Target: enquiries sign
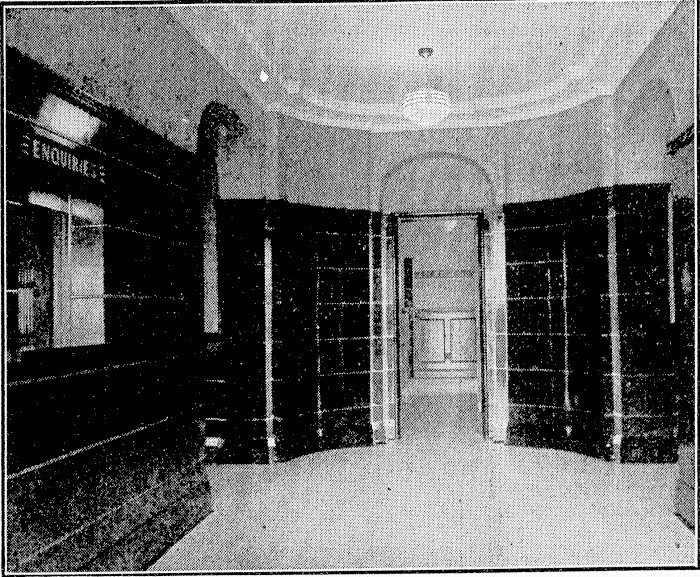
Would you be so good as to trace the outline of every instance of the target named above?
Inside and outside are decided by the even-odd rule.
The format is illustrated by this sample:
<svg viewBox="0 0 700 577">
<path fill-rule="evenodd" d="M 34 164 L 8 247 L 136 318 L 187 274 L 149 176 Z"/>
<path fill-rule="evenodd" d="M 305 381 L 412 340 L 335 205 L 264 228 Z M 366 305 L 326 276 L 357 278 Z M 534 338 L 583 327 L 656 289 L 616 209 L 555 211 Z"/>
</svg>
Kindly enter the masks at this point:
<svg viewBox="0 0 700 577">
<path fill-rule="evenodd" d="M 85 177 L 105 183 L 106 173 L 105 166 L 80 157 L 58 146 L 51 142 L 38 137 L 35 135 L 25 133 L 22 138 L 22 144 L 21 148 L 24 154 L 74 172 L 80 174 Z"/>
</svg>

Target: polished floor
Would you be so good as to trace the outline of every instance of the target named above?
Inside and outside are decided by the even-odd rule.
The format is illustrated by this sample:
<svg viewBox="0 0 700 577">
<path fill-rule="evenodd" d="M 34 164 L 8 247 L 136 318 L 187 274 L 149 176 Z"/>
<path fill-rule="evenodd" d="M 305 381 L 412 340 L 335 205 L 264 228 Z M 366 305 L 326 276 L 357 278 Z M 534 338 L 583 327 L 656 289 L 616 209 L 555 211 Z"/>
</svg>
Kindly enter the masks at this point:
<svg viewBox="0 0 700 577">
<path fill-rule="evenodd" d="M 209 468 L 216 510 L 150 568 L 157 571 L 450 568 L 681 566 L 695 563 L 694 534 L 672 513 L 676 465 L 618 465 L 567 452 L 513 447 L 487 443 L 478 435 L 479 419 L 475 394 L 416 395 L 404 401 L 402 438 L 392 444 L 323 452 L 272 465 L 220 465 Z"/>
</svg>

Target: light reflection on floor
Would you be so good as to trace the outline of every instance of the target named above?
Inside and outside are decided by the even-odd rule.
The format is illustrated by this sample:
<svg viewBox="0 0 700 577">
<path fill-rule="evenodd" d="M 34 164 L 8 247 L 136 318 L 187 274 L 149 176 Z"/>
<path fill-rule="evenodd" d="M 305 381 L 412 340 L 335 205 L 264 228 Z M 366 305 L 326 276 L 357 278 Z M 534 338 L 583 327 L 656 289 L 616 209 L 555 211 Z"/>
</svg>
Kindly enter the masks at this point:
<svg viewBox="0 0 700 577">
<path fill-rule="evenodd" d="M 672 514 L 676 465 L 618 465 L 568 452 L 496 445 L 483 441 L 478 433 L 478 412 L 470 412 L 468 400 L 411 398 L 404 402 L 403 438 L 391 444 L 323 452 L 272 465 L 223 465 L 210 467 L 215 511 L 151 567 L 151 570 L 431 568 L 625 566 L 677 566 L 695 563 L 693 533 Z"/>
</svg>

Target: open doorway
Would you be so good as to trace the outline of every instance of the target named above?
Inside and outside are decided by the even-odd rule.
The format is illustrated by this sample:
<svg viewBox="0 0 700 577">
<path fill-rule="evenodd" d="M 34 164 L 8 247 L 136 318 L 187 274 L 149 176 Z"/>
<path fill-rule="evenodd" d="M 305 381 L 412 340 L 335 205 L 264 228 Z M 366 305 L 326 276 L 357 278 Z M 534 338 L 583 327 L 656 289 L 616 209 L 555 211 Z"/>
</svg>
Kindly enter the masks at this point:
<svg viewBox="0 0 700 577">
<path fill-rule="evenodd" d="M 444 435 L 477 439 L 484 436 L 484 405 L 482 313 L 482 267 L 480 249 L 480 214 L 441 214 L 439 215 L 401 216 L 398 223 L 399 323 L 400 339 L 399 364 L 401 388 L 401 429 L 403 438 L 433 438 Z"/>
</svg>

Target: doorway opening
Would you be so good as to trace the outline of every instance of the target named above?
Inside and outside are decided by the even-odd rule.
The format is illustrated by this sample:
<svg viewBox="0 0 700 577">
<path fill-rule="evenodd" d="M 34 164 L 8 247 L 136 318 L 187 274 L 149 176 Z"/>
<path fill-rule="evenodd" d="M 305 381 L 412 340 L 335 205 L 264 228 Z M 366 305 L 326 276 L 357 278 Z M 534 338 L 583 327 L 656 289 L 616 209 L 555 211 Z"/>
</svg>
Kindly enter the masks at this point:
<svg viewBox="0 0 700 577">
<path fill-rule="evenodd" d="M 486 426 L 484 377 L 483 298 L 483 272 L 480 235 L 483 216 L 477 212 L 421 215 L 400 215 L 398 221 L 398 287 L 400 402 L 401 437 L 406 438 L 432 438 L 447 436 L 478 440 L 486 435 Z"/>
</svg>

